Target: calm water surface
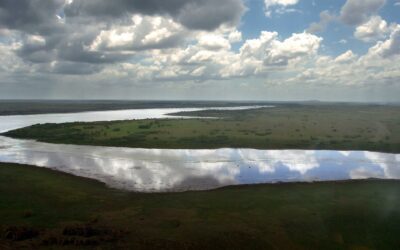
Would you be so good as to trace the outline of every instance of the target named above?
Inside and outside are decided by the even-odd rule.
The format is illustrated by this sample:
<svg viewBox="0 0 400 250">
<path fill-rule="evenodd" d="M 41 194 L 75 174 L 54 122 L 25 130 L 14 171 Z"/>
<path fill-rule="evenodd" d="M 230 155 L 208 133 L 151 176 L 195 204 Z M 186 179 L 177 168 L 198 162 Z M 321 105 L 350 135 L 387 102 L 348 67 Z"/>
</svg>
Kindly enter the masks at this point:
<svg viewBox="0 0 400 250">
<path fill-rule="evenodd" d="M 400 155 L 368 152 L 295 150 L 265 150 L 243 149 L 189 150 L 143 149 L 66 145 L 57 145 L 27 140 L 17 140 L 5 137 L 0 137 L 0 161 L 35 165 L 54 169 L 99 180 L 115 188 L 149 192 L 156 191 L 176 191 L 209 189 L 227 185 L 291 181 L 338 180 L 368 178 L 381 178 L 400 179 Z"/>
<path fill-rule="evenodd" d="M 120 120 L 143 119 L 181 118 L 191 118 L 186 116 L 182 117 L 176 116 L 169 116 L 170 113 L 185 112 L 205 110 L 241 110 L 268 107 L 272 108 L 274 106 L 262 106 L 258 105 L 256 106 L 223 107 L 199 108 L 176 108 L 154 109 L 137 109 L 127 110 L 105 111 L 97 111 L 74 113 L 50 114 L 20 115 L 4 116 L 0 116 L 0 133 L 19 128 L 30 126 L 35 124 L 52 123 L 83 122 L 110 121 Z"/>
<path fill-rule="evenodd" d="M 0 136 L 0 161 L 35 165 L 54 169 L 80 176 L 87 177 L 99 180 L 112 187 L 136 191 L 153 192 L 212 189 L 218 187 L 228 185 L 298 181 L 335 180 L 375 178 L 400 179 L 400 155 L 358 151 L 325 151 L 303 150 L 265 150 L 243 149 L 191 150 L 143 149 L 51 144 L 27 140 L 12 139 Z M 107 120 L 112 119 L 120 120 L 127 116 L 131 119 L 156 118 L 162 118 L 167 113 L 183 110 L 181 109 L 150 110 L 92 112 L 73 114 L 62 114 L 69 116 L 69 122 L 75 115 L 81 119 L 102 119 L 91 115 L 107 113 Z M 58 119 L 58 115 L 29 115 L 25 124 L 37 121 L 31 116 L 50 117 Z M 14 116 L 8 116 L 12 118 L 7 124 L 7 119 L 1 116 L 2 121 L 6 121 L 6 126 L 2 125 L 4 130 L 10 129 L 10 125 L 15 121 Z M 23 122 L 23 116 L 18 116 L 21 121 L 17 126 Z M 55 122 L 49 118 L 46 122 Z M 91 117 L 84 117 L 88 113 Z"/>
</svg>

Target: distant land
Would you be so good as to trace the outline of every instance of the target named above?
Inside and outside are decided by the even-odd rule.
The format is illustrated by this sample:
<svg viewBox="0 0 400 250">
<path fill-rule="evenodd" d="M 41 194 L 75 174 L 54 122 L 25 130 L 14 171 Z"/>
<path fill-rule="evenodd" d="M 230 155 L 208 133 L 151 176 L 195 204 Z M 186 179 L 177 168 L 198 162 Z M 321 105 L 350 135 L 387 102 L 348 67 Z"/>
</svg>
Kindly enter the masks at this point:
<svg viewBox="0 0 400 250">
<path fill-rule="evenodd" d="M 131 109 L 162 108 L 185 108 L 208 107 L 228 107 L 239 106 L 262 105 L 274 105 L 278 104 L 283 105 L 296 105 L 300 104 L 305 105 L 329 105 L 333 104 L 348 105 L 379 105 L 400 106 L 400 103 L 362 103 L 340 102 L 326 102 L 314 100 L 304 101 L 242 101 L 194 100 L 196 101 L 190 100 L 51 100 L 8 99 L 4 100 L 0 100 L 0 115 L 22 115 L 35 114 L 58 113 L 69 113 L 91 111 L 122 110 Z"/>
<path fill-rule="evenodd" d="M 364 150 L 381 152 L 400 153 L 400 107 L 396 106 L 368 105 L 353 104 L 349 105 L 339 104 L 309 105 L 295 104 L 278 104 L 273 108 L 265 108 L 246 110 L 209 110 L 177 113 L 173 115 L 196 117 L 214 117 L 220 119 L 200 119 L 196 118 L 186 119 L 127 120 L 123 121 L 99 122 L 85 123 L 81 122 L 58 124 L 39 124 L 5 133 L 6 136 L 24 139 L 35 139 L 40 141 L 53 143 L 144 148 L 195 149 L 237 148 L 274 149 L 305 149 L 328 150 Z"/>
<path fill-rule="evenodd" d="M 240 101 L 159 101 L 141 101 L 119 100 L 0 100 L 0 115 L 20 115 L 35 114 L 58 113 L 70 113 L 90 111 L 122 110 L 131 109 L 165 108 L 184 108 L 217 107 L 251 106 L 254 105 L 266 105 L 270 103 L 255 101 L 256 102 L 248 101 L 244 102 Z"/>
</svg>

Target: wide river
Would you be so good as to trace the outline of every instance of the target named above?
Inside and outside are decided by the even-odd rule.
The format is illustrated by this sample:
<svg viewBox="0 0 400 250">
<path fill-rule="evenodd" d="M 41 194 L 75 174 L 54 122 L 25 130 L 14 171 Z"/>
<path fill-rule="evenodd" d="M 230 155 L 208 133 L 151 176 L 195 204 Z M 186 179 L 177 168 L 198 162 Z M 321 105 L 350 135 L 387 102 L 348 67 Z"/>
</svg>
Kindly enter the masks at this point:
<svg viewBox="0 0 400 250">
<path fill-rule="evenodd" d="M 0 136 L 0 162 L 7 162 L 36 165 L 102 181 L 112 187 L 136 191 L 149 192 L 179 191 L 190 190 L 204 190 L 229 185 L 282 182 L 336 180 L 373 178 L 392 179 L 400 179 L 400 155 L 360 151 L 281 150 L 234 149 L 230 148 L 211 150 L 185 150 L 124 148 L 52 144 L 26 140 L 13 139 Z M 17 116 L 0 116 L 0 131 L 4 132 L 13 129 L 40 123 L 55 123 L 79 121 L 91 121 L 160 118 L 169 118 L 168 113 L 174 112 L 200 110 L 198 107 L 188 109 L 152 109 L 90 112 L 61 114 L 29 115 Z M 250 107 L 238 107 L 235 109 L 244 109 Z M 232 108 L 218 108 L 222 109 L 234 109 Z"/>
</svg>

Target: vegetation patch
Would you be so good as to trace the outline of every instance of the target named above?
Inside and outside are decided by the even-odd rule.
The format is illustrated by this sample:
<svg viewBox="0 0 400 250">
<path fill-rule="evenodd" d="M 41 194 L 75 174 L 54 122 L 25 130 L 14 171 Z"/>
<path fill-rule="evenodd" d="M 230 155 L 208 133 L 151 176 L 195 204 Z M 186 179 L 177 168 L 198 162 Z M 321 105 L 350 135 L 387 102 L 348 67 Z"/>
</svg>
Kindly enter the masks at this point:
<svg viewBox="0 0 400 250">
<path fill-rule="evenodd" d="M 52 143 L 149 148 L 200 149 L 231 147 L 266 149 L 321 149 L 344 150 L 364 150 L 385 152 L 400 153 L 400 106 L 359 105 L 331 105 L 280 105 L 274 108 L 263 108 L 251 110 L 222 111 L 214 110 L 178 113 L 174 115 L 183 116 L 215 117 L 218 119 L 175 119 L 122 121 L 83 123 L 53 124 L 41 124 L 9 132 L 5 135 L 17 138 L 27 138 Z"/>
<path fill-rule="evenodd" d="M 210 191 L 154 194 L 134 193 L 111 189 L 99 182 L 46 169 L 30 166 L 0 163 L 0 249 L 180 249 L 399 249 L 400 201 L 400 181 L 378 180 L 308 183 L 274 184 L 227 187 Z M 24 216 L 25 211 L 32 211 L 32 216 Z"/>
</svg>

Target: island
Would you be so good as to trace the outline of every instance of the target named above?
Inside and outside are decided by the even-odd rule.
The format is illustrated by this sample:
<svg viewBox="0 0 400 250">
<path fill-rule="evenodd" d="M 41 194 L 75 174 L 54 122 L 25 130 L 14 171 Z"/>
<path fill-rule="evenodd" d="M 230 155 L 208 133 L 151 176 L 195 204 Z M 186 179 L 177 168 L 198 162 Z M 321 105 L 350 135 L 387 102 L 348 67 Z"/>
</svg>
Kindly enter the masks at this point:
<svg viewBox="0 0 400 250">
<path fill-rule="evenodd" d="M 171 114 L 177 116 L 187 118 L 173 119 L 134 120 L 84 123 L 80 122 L 59 124 L 40 124 L 7 132 L 3 134 L 14 138 L 29 139 L 52 143 L 144 148 L 183 149 L 247 148 L 262 149 L 304 149 L 327 150 L 362 150 L 395 153 L 400 153 L 400 106 L 343 104 L 325 104 L 319 105 L 307 104 L 286 104 L 268 108 L 241 110 L 209 110 Z"/>
</svg>

